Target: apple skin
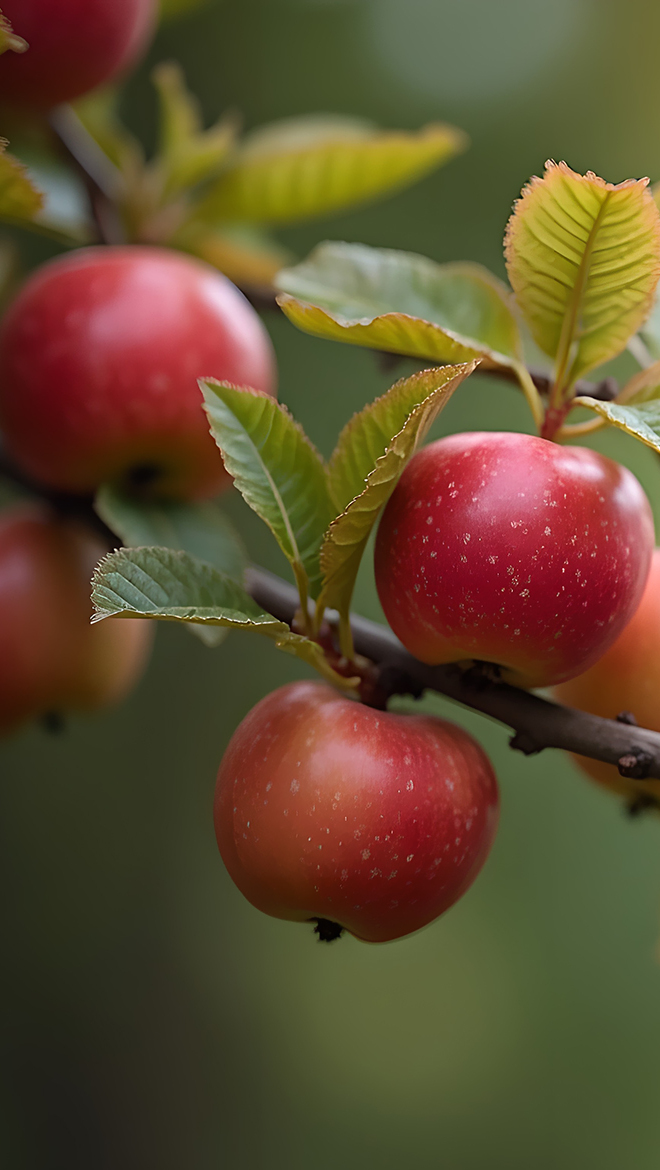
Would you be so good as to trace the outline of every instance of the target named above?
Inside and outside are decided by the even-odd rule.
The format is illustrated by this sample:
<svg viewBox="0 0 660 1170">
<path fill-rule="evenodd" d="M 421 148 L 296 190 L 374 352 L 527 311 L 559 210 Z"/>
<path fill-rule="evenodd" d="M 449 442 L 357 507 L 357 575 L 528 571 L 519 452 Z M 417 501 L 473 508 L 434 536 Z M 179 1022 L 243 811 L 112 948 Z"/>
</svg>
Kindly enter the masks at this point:
<svg viewBox="0 0 660 1170">
<path fill-rule="evenodd" d="M 283 686 L 256 704 L 233 735 L 218 772 L 214 812 L 217 841 L 230 876 L 250 903 L 271 916 L 296 921 L 329 920 L 365 941 L 384 943 L 420 929 L 448 909 L 467 889 L 483 865 L 495 833 L 498 817 L 498 788 L 491 764 L 479 745 L 463 729 L 435 717 L 381 712 L 342 696 L 325 683 L 305 681 Z"/>
<path fill-rule="evenodd" d="M 654 542 L 653 519 L 646 496 L 633 474 L 610 459 L 585 448 L 565 447 L 527 434 L 477 433 L 451 435 L 420 450 L 408 464 L 381 517 L 375 548 L 376 585 L 385 614 L 394 632 L 413 655 L 428 664 L 481 661 L 498 664 L 505 680 L 527 688 L 556 684 L 583 672 L 609 647 L 635 612 L 646 582 Z"/>
<path fill-rule="evenodd" d="M 88 494 L 105 481 L 160 498 L 201 498 L 213 495 L 231 483 L 208 427 L 197 379 L 206 375 L 276 394 L 276 365 L 270 340 L 261 320 L 242 294 L 220 273 L 193 258 L 169 250 L 146 247 L 119 246 L 83 249 L 45 264 L 30 277 L 8 311 L 0 328 L 0 424 L 9 456 L 37 482 L 62 491 Z"/>
<path fill-rule="evenodd" d="M 632 713 L 640 726 L 660 732 L 660 549 L 655 549 L 645 590 L 638 608 L 615 642 L 589 670 L 555 688 L 554 696 L 559 702 L 602 717 L 614 718 L 623 711 Z M 634 800 L 644 793 L 660 801 L 660 780 L 635 781 L 622 777 L 615 766 L 576 755 L 575 759 L 588 775 L 614 792 Z"/>
<path fill-rule="evenodd" d="M 29 48 L 23 55 L 8 51 L 0 59 L 0 99 L 43 110 L 76 99 L 97 86 L 108 82 L 135 62 L 146 47 L 155 26 L 157 6 L 156 0 L 3 0 L 2 11 L 11 23 L 14 32 L 28 42 Z"/>
<path fill-rule="evenodd" d="M 146 664 L 153 638 L 149 621 L 113 619 L 91 626 L 90 578 L 94 567 L 106 549 L 80 524 L 55 518 L 45 506 L 16 505 L 0 512 L 0 734 L 12 731 L 26 721 L 49 712 L 90 711 L 116 703 L 131 689 Z"/>
</svg>

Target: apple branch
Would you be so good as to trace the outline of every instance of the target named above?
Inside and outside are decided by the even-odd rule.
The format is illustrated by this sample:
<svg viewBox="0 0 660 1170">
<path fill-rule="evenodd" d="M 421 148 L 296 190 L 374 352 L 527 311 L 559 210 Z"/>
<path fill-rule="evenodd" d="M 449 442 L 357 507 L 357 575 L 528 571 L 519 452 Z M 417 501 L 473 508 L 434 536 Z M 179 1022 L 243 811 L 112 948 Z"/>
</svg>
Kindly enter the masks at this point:
<svg viewBox="0 0 660 1170">
<path fill-rule="evenodd" d="M 412 657 L 388 628 L 353 614 L 351 620 L 356 652 L 376 664 L 382 695 L 409 694 L 418 697 L 426 690 L 434 690 L 509 727 L 513 732 L 510 747 L 531 755 L 551 747 L 593 758 L 617 766 L 621 775 L 633 780 L 660 779 L 660 734 L 637 726 L 631 716 L 624 712 L 617 720 L 604 719 L 554 703 L 498 680 L 484 669 L 464 670 L 455 665 L 429 667 Z M 125 242 L 116 206 L 119 173 L 70 108 L 62 106 L 51 115 L 51 126 L 67 154 L 85 176 L 100 240 L 109 244 Z M 300 603 L 296 589 L 291 584 L 255 566 L 249 570 L 248 587 L 255 600 L 276 617 L 291 624 Z M 576 392 L 609 401 L 619 391 L 615 379 L 607 378 L 597 384 L 581 381 L 576 384 Z M 52 494 L 47 497 L 55 507 L 86 511 L 87 518 L 98 530 L 100 522 L 89 501 L 71 501 Z M 542 371 L 530 370 L 533 382 L 543 395 L 549 392 L 551 379 Z M 0 450 L 0 472 L 34 490 L 4 459 Z M 508 378 L 506 370 L 483 370 L 496 376 Z M 275 307 L 274 293 L 272 302 L 260 302 L 259 308 Z M 649 799 L 642 792 L 638 807 Z M 382 355 L 387 361 L 399 355 Z"/>
<path fill-rule="evenodd" d="M 528 755 L 552 747 L 614 764 L 623 776 L 633 780 L 660 779 L 660 734 L 635 725 L 626 712 L 617 720 L 605 719 L 554 703 L 534 694 L 498 680 L 477 667 L 466 671 L 456 665 L 428 666 L 411 656 L 388 628 L 357 615 L 351 616 L 355 650 L 378 665 L 380 685 L 386 694 L 411 694 L 417 698 L 426 690 L 433 690 L 508 726 L 514 733 L 509 746 Z M 260 568 L 252 567 L 248 573 L 248 589 L 255 600 L 278 619 L 291 623 L 299 603 L 295 588 L 280 578 Z"/>
</svg>

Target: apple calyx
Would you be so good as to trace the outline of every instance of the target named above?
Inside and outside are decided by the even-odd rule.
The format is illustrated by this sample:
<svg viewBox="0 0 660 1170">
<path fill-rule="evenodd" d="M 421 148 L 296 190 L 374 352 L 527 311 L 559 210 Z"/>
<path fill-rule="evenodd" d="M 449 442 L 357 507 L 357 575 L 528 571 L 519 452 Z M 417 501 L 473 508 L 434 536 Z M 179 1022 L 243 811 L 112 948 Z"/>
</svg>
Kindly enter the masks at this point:
<svg viewBox="0 0 660 1170">
<path fill-rule="evenodd" d="M 314 932 L 318 937 L 319 942 L 330 943 L 340 938 L 344 932 L 344 928 L 336 922 L 323 918 L 314 918 L 309 921 L 315 922 Z"/>
</svg>

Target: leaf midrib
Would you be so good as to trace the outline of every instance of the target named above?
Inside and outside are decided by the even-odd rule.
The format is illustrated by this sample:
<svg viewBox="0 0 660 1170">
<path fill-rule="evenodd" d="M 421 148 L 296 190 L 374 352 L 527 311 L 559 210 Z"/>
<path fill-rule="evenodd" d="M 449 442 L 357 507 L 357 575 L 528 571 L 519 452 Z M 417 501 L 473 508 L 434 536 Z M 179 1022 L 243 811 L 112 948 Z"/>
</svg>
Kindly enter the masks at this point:
<svg viewBox="0 0 660 1170">
<path fill-rule="evenodd" d="M 566 372 L 572 346 L 576 336 L 577 324 L 584 297 L 591 266 L 591 262 L 597 235 L 613 192 L 607 191 L 589 232 L 584 250 L 578 268 L 578 275 L 570 295 L 561 333 L 556 362 L 555 387 L 564 390 L 571 381 Z"/>
<path fill-rule="evenodd" d="M 229 406 L 225 403 L 241 428 L 255 454 L 270 487 L 281 515 L 291 547 L 294 560 L 302 564 L 300 554 L 294 532 L 292 527 L 282 498 L 273 478 L 268 469 L 257 446 L 242 422 Z M 268 432 L 264 441 L 268 442 L 272 433 L 274 416 L 269 420 Z"/>
</svg>

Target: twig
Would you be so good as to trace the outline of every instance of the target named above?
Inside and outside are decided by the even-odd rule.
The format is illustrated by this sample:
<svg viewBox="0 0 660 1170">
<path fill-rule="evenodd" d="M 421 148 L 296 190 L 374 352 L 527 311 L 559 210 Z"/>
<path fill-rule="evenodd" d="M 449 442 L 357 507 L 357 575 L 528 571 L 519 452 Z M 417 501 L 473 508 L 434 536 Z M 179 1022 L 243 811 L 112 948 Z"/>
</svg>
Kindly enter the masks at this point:
<svg viewBox="0 0 660 1170">
<path fill-rule="evenodd" d="M 534 754 L 548 748 L 557 748 L 617 765 L 621 773 L 631 779 L 660 779 L 660 734 L 634 725 L 629 715 L 619 721 L 605 719 L 547 701 L 539 696 L 494 679 L 480 669 L 464 670 L 455 665 L 427 666 L 411 656 L 388 628 L 357 615 L 352 615 L 351 622 L 356 652 L 379 666 L 380 685 L 385 695 L 412 694 L 418 697 L 425 690 L 433 690 L 506 725 L 514 732 L 510 746 L 527 754 Z M 0 476 L 12 481 L 47 502 L 60 514 L 87 522 L 113 548 L 117 547 L 117 538 L 103 523 L 95 512 L 91 498 L 52 491 L 36 484 L 18 470 L 0 449 Z M 275 617 L 291 625 L 299 605 L 298 593 L 293 585 L 261 568 L 253 566 L 247 572 L 247 587 L 254 599 Z"/>
<path fill-rule="evenodd" d="M 107 244 L 126 244 L 126 236 L 118 210 L 118 200 L 123 182 L 121 173 L 87 130 L 83 123 L 71 106 L 64 104 L 55 108 L 49 115 L 49 123 L 65 152 L 85 181 L 93 216 L 98 232 L 100 242 Z"/>
<path fill-rule="evenodd" d="M 478 670 L 463 670 L 456 665 L 428 666 L 412 657 L 388 628 L 354 614 L 351 620 L 356 651 L 382 667 L 387 673 L 389 694 L 419 694 L 424 690 L 433 690 L 506 725 L 515 733 L 510 743 L 513 748 L 530 755 L 552 747 L 593 758 L 617 766 L 631 779 L 660 779 L 660 734 L 628 723 L 598 717 L 551 702 L 527 691 L 493 679 Z M 280 620 L 291 623 L 299 603 L 294 586 L 260 568 L 250 568 L 248 575 L 248 589 L 258 603 Z"/>
</svg>

